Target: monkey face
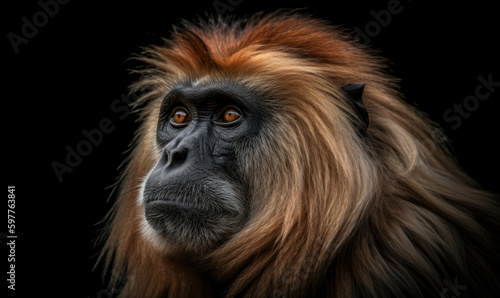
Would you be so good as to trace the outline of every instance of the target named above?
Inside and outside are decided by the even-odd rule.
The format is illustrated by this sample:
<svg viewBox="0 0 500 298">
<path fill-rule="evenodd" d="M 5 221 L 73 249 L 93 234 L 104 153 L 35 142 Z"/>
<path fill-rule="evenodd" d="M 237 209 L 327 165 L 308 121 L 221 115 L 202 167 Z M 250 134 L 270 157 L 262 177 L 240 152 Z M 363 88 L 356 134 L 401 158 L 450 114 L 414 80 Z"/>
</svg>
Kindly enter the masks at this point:
<svg viewBox="0 0 500 298">
<path fill-rule="evenodd" d="M 205 251 L 218 245 L 239 229 L 243 223 L 248 209 L 246 196 L 247 188 L 242 182 L 238 161 L 237 148 L 241 149 L 258 130 L 257 103 L 241 88 L 231 85 L 215 84 L 207 86 L 195 86 L 184 84 L 171 90 L 161 104 L 157 128 L 156 143 L 162 154 L 155 167 L 150 172 L 144 184 L 142 201 L 149 234 L 155 234 L 153 242 L 160 243 L 162 249 L 171 248 L 184 252 Z"/>
</svg>

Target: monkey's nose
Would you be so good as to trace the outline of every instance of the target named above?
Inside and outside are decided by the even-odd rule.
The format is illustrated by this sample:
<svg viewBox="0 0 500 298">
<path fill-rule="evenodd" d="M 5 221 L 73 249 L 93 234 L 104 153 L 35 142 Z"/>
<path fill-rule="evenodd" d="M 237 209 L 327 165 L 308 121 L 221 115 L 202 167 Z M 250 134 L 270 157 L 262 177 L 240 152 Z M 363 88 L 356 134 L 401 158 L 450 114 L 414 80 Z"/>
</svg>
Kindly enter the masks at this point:
<svg viewBox="0 0 500 298">
<path fill-rule="evenodd" d="M 186 161 L 188 154 L 188 149 L 186 148 L 181 148 L 177 149 L 171 150 L 166 150 L 165 153 L 168 157 L 166 166 L 169 168 L 173 168 L 177 167 L 181 165 Z"/>
</svg>

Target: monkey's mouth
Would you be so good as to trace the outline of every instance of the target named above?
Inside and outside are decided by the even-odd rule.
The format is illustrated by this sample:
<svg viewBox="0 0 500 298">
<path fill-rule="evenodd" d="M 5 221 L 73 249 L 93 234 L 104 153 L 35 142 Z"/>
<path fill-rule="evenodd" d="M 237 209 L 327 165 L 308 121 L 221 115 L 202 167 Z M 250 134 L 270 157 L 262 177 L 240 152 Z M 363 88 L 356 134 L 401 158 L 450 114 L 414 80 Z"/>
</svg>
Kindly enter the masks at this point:
<svg viewBox="0 0 500 298">
<path fill-rule="evenodd" d="M 145 208 L 146 214 L 155 210 L 167 212 L 184 210 L 184 212 L 192 211 L 203 212 L 213 212 L 217 210 L 210 204 L 208 202 L 214 201 L 213 198 L 209 198 L 205 195 L 196 196 L 185 194 L 180 194 L 174 191 L 165 190 L 159 191 L 145 189 L 144 196 Z"/>
<path fill-rule="evenodd" d="M 215 247 L 227 239 L 232 234 L 239 229 L 245 217 L 244 207 L 242 201 L 236 198 L 242 197 L 239 190 L 226 180 L 207 178 L 200 182 L 190 177 L 180 181 L 158 181 L 148 178 L 142 193 L 143 210 L 144 218 L 147 224 L 169 247 L 173 247 L 177 250 L 188 251 L 205 251 Z"/>
<path fill-rule="evenodd" d="M 145 206 L 146 216 L 150 212 L 155 214 L 164 212 L 163 215 L 175 212 L 181 212 L 185 213 L 198 212 L 200 216 L 208 215 L 212 216 L 216 214 L 220 216 L 235 217 L 240 217 L 243 209 L 237 202 L 238 193 L 230 187 L 220 186 L 222 187 L 207 187 L 207 185 L 218 185 L 210 182 L 200 183 L 196 181 L 186 181 L 183 183 L 171 183 L 167 186 L 151 186 L 146 184 L 143 194 L 143 201 Z"/>
<path fill-rule="evenodd" d="M 160 218 L 165 217 L 165 215 L 174 212 L 181 212 L 185 214 L 190 212 L 195 213 L 199 215 L 208 214 L 217 214 L 227 216 L 236 216 L 239 214 L 223 208 L 217 208 L 212 204 L 203 204 L 197 200 L 194 199 L 190 200 L 174 200 L 166 198 L 162 199 L 157 198 L 155 199 L 146 200 L 145 207 L 146 218 L 148 218 L 148 215 L 157 216 Z"/>
<path fill-rule="evenodd" d="M 158 198 L 146 200 L 144 206 L 144 212 L 145 218 L 149 226 L 159 234 L 168 243 L 183 251 L 193 251 L 210 249 L 217 246 L 224 241 L 237 229 L 242 218 L 242 213 L 237 212 L 219 207 L 213 202 L 198 202 L 197 198 L 171 197 L 167 199 Z M 209 198 L 203 198 L 205 201 Z"/>
<path fill-rule="evenodd" d="M 177 201 L 165 200 L 156 200 L 146 203 L 145 208 L 145 213 L 147 221 L 154 227 L 157 223 L 166 221 L 171 221 L 179 223 L 182 222 L 195 222 L 200 220 L 200 218 L 208 215 L 209 211 L 205 210 L 199 206 L 196 206 L 195 204 Z"/>
<path fill-rule="evenodd" d="M 176 201 L 165 199 L 156 199 L 152 200 L 148 200 L 145 205 L 146 206 L 146 210 L 149 208 L 179 208 L 196 209 L 200 209 L 200 207 L 195 204 L 183 201 Z"/>
</svg>

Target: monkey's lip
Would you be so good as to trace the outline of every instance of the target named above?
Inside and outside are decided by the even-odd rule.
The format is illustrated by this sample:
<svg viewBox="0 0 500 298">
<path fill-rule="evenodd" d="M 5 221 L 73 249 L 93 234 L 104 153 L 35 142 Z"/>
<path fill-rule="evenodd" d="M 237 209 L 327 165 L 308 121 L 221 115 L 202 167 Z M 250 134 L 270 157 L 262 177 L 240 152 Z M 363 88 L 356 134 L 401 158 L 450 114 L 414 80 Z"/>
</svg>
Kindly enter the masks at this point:
<svg viewBox="0 0 500 298">
<path fill-rule="evenodd" d="M 238 217 L 242 215 L 237 212 L 233 212 L 223 209 L 218 209 L 210 208 L 210 206 L 206 206 L 189 202 L 173 201 L 172 200 L 156 199 L 145 203 L 145 213 L 153 213 L 176 212 L 180 211 L 183 212 L 188 212 L 192 211 L 201 214 L 212 214 L 216 213 L 220 215 L 225 215 L 233 217 Z"/>
<path fill-rule="evenodd" d="M 158 200 L 154 200 L 146 202 L 146 207 L 149 208 L 167 208 L 171 207 L 178 208 L 201 209 L 197 206 L 191 203 L 175 201 L 156 199 Z"/>
</svg>

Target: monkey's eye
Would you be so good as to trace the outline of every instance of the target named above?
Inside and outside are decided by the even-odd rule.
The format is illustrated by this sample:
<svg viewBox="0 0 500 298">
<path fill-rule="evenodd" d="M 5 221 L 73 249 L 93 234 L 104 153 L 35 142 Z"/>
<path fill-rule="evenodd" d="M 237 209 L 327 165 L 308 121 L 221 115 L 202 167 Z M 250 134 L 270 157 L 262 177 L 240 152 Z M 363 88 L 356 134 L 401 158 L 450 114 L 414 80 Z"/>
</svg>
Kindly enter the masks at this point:
<svg viewBox="0 0 500 298">
<path fill-rule="evenodd" d="M 222 113 L 220 113 L 215 123 L 219 125 L 226 126 L 230 126 L 235 125 L 241 121 L 243 117 L 242 118 L 242 114 L 237 108 L 233 107 L 229 107 L 225 109 L 224 109 Z"/>
<path fill-rule="evenodd" d="M 183 127 L 187 125 L 191 120 L 191 119 L 187 111 L 183 108 L 175 108 L 171 115 L 170 119 L 170 123 L 175 127 Z"/>
</svg>

